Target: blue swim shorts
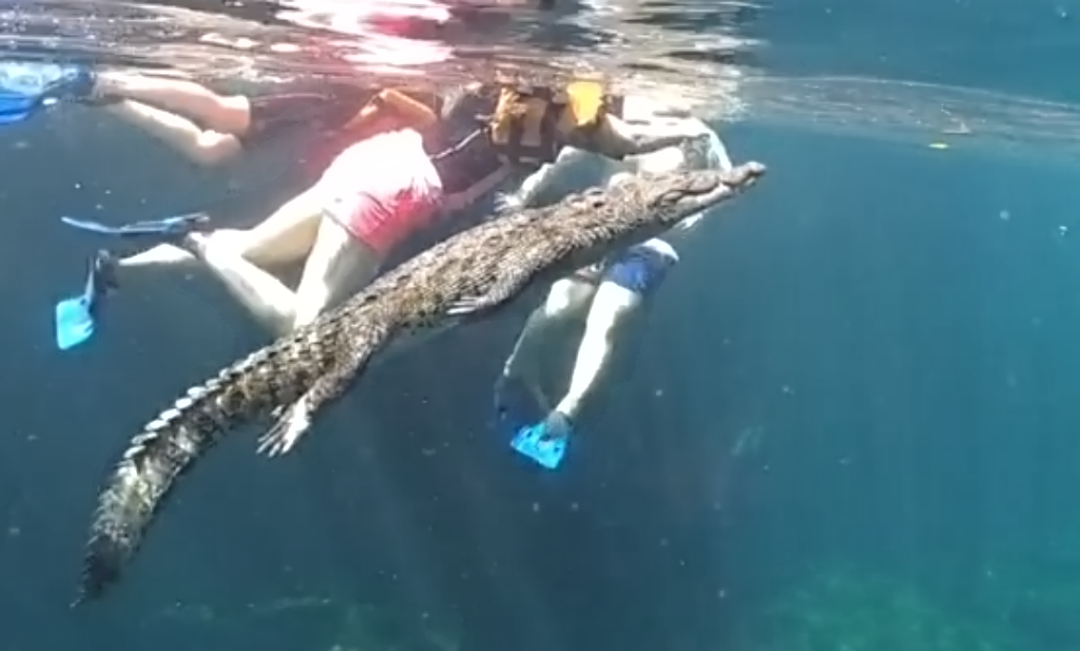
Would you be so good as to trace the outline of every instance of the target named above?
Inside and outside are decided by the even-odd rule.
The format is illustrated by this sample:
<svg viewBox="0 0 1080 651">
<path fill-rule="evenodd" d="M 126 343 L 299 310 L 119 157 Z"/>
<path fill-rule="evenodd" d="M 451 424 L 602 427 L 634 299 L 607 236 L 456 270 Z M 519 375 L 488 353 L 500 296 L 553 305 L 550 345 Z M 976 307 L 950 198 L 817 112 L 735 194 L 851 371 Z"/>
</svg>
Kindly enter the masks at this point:
<svg viewBox="0 0 1080 651">
<path fill-rule="evenodd" d="M 674 249 L 665 241 L 655 238 L 629 248 L 615 257 L 607 267 L 601 278 L 642 296 L 647 296 L 661 284 L 667 273 L 678 261 L 678 256 Z"/>
</svg>

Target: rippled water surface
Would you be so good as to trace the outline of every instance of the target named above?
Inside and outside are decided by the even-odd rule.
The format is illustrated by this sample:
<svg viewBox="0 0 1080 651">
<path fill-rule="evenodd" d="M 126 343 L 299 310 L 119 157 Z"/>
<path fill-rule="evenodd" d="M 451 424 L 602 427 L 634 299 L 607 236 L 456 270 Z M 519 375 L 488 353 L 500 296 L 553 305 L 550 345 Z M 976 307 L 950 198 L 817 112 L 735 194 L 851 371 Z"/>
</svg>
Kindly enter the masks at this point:
<svg viewBox="0 0 1080 651">
<path fill-rule="evenodd" d="M 920 4 L 775 2 L 569 2 L 544 10 L 529 0 L 469 1 L 455 15 L 434 1 L 121 3 L 96 1 L 11 3 L 1 12 L 5 44 L 22 55 L 62 56 L 165 71 L 204 79 L 264 81 L 314 74 L 422 75 L 449 83 L 512 69 L 547 75 L 600 71 L 626 88 L 660 86 L 706 105 L 715 118 L 746 117 L 806 122 L 827 128 L 860 129 L 877 135 L 915 137 L 943 132 L 995 139 L 1071 143 L 1076 122 L 1075 93 L 1044 71 L 1057 61 L 1075 54 L 1073 2 L 1046 2 L 1017 10 L 1006 3 L 977 7 L 961 0 L 930 8 Z M 919 47 L 908 47 L 908 38 L 919 40 Z"/>
</svg>

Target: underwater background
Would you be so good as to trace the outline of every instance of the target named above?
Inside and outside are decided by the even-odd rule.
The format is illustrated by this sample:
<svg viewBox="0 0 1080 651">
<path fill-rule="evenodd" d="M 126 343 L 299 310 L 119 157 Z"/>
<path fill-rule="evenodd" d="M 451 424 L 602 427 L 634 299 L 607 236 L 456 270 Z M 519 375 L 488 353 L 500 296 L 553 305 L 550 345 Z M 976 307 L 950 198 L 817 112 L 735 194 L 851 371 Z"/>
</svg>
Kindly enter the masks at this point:
<svg viewBox="0 0 1080 651">
<path fill-rule="evenodd" d="M 756 71 L 741 87 L 748 108 L 737 119 L 713 121 L 736 160 L 763 160 L 771 171 L 756 189 L 721 210 L 679 246 L 682 260 L 580 423 L 572 454 L 559 472 L 543 472 L 513 455 L 491 426 L 493 382 L 529 304 L 373 369 L 293 456 L 271 461 L 254 455 L 251 431 L 229 437 L 182 484 L 123 583 L 103 601 L 70 610 L 88 521 L 101 480 L 130 435 L 181 388 L 265 342 L 261 333 L 209 279 L 164 272 L 126 280 L 109 309 L 108 336 L 64 355 L 53 349 L 50 306 L 81 277 L 91 244 L 62 227 L 59 215 L 105 215 L 119 222 L 219 205 L 223 224 L 246 225 L 301 186 L 286 141 L 223 172 L 183 168 L 165 148 L 82 107 L 66 106 L 0 132 L 0 261 L 4 303 L 0 320 L 0 387 L 6 426 L 0 444 L 0 649 L 451 651 L 701 650 L 774 651 L 1067 651 L 1080 646 L 1080 520 L 1074 498 L 1080 467 L 1080 385 L 1076 362 L 1080 317 L 1076 86 L 1069 74 L 1080 53 L 1076 2 L 774 2 L 738 29 L 763 45 L 735 55 L 734 66 Z M 974 134 L 941 135 L 942 110 L 966 109 Z M 706 37 L 715 26 L 706 16 L 673 27 Z"/>
</svg>

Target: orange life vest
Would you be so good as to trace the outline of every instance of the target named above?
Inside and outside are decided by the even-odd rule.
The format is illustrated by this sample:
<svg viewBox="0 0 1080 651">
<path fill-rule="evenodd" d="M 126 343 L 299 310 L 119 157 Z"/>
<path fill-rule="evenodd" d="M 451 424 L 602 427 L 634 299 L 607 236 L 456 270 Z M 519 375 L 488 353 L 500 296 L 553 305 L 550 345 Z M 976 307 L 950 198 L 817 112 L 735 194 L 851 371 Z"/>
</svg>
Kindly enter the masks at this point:
<svg viewBox="0 0 1080 651">
<path fill-rule="evenodd" d="M 485 119 L 490 141 L 502 161 L 512 164 L 525 164 L 537 166 L 554 161 L 569 135 L 575 132 L 588 131 L 597 127 L 607 112 L 619 116 L 622 111 L 622 97 L 605 95 L 601 82 L 590 81 L 573 81 L 558 89 L 524 84 L 503 84 L 500 89 L 494 114 Z"/>
</svg>

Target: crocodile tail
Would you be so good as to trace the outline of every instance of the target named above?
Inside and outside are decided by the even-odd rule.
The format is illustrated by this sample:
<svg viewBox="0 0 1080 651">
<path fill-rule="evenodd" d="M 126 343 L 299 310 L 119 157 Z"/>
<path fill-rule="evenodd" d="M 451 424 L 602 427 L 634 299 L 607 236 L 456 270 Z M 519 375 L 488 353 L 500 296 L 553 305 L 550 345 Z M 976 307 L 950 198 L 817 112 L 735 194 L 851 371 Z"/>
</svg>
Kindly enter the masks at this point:
<svg viewBox="0 0 1080 651">
<path fill-rule="evenodd" d="M 141 433 L 134 437 L 98 499 L 86 552 L 77 604 L 97 596 L 118 577 L 123 566 L 133 555 L 160 504 L 176 479 L 210 448 L 231 425 L 270 407 L 269 403 L 276 396 L 245 391 L 241 376 L 268 359 L 265 349 L 224 370 L 216 377 L 187 391 L 185 395 L 145 426 Z"/>
</svg>

